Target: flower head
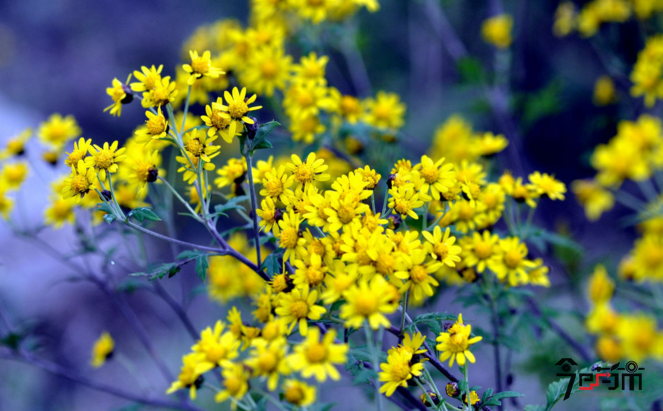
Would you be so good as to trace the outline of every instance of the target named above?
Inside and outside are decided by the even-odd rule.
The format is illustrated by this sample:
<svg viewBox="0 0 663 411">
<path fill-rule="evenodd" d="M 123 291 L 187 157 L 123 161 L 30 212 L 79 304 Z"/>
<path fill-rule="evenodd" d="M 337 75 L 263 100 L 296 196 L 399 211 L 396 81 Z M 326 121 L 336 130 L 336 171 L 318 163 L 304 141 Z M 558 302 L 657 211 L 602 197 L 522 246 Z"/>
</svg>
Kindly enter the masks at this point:
<svg viewBox="0 0 663 411">
<path fill-rule="evenodd" d="M 197 51 L 191 50 L 189 52 L 192 61 L 191 64 L 185 64 L 181 67 L 190 75 L 187 82 L 189 86 L 193 85 L 196 80 L 200 79 L 204 76 L 216 78 L 225 73 L 220 69 L 212 66 L 211 58 L 211 54 L 209 50 L 206 51 L 200 56 Z"/>
<path fill-rule="evenodd" d="M 407 381 L 411 379 L 415 376 L 421 376 L 424 366 L 420 363 L 410 364 L 413 354 L 407 351 L 391 351 L 387 358 L 387 363 L 380 364 L 381 371 L 379 374 L 379 381 L 383 382 L 379 392 L 385 394 L 388 398 L 395 392 L 398 387 L 407 387 Z"/>
<path fill-rule="evenodd" d="M 469 349 L 470 346 L 482 340 L 481 336 L 471 338 L 471 325 L 464 325 L 462 318 L 462 314 L 459 314 L 458 319 L 455 324 L 446 331 L 441 333 L 436 339 L 438 343 L 437 348 L 441 353 L 440 360 L 443 361 L 450 358 L 449 366 L 453 366 L 454 361 L 457 361 L 460 366 L 464 366 L 467 358 L 471 363 L 475 363 L 475 358 Z"/>
<path fill-rule="evenodd" d="M 92 351 L 92 355 L 91 364 L 94 368 L 98 368 L 105 364 L 108 359 L 112 357 L 115 348 L 115 344 L 113 339 L 108 332 L 104 332 L 95 342 Z"/>
</svg>

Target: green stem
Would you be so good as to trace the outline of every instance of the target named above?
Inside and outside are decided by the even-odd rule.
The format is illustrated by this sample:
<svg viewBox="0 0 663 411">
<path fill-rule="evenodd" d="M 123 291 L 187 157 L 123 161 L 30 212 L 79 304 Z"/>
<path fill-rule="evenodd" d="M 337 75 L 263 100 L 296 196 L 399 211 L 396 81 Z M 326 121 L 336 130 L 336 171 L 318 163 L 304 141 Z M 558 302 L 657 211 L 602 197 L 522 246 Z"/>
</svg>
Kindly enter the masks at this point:
<svg viewBox="0 0 663 411">
<path fill-rule="evenodd" d="M 257 389 L 253 389 L 254 392 L 264 397 L 278 408 L 279 410 L 284 411 L 289 411 L 281 403 L 277 401 L 267 393 L 261 390 Z"/>
<path fill-rule="evenodd" d="M 117 207 L 117 210 L 122 218 L 122 219 L 126 219 L 126 217 L 119 204 L 116 199 L 114 192 L 112 180 L 111 173 L 107 171 L 107 173 L 109 181 L 109 186 L 112 197 L 113 200 Z"/>
<path fill-rule="evenodd" d="M 427 230 L 427 224 L 429 207 L 429 203 L 427 202 L 425 205 L 424 214 L 423 212 L 422 221 L 422 232 Z"/>
<path fill-rule="evenodd" d="M 373 344 L 373 337 L 371 334 L 371 329 L 367 321 L 363 326 L 367 343 L 369 350 L 372 354 L 373 364 L 373 368 L 377 374 L 379 372 L 379 356 L 378 351 L 377 344 Z M 383 411 L 384 409 L 382 397 L 380 390 L 379 380 L 377 377 L 374 382 L 376 402 L 378 411 Z M 378 338 L 377 342 L 381 343 L 381 336 L 383 328 L 381 326 L 378 332 Z"/>
<path fill-rule="evenodd" d="M 183 117 L 181 126 L 180 131 L 180 135 L 184 135 L 184 127 L 186 123 L 186 119 L 188 112 L 190 97 L 192 87 L 190 84 L 188 87 L 187 95 L 185 103 L 185 105 L 183 113 Z"/>
<path fill-rule="evenodd" d="M 536 208 L 537 207 L 531 208 L 533 207 L 530 207 L 528 213 L 526 222 L 525 226 L 521 231 L 521 238 L 524 240 L 527 236 L 529 232 L 533 218 Z"/>
<path fill-rule="evenodd" d="M 400 329 L 401 335 L 404 331 L 405 324 L 405 320 L 407 313 L 407 309 L 409 297 L 410 290 L 409 287 L 406 293 L 405 292 L 404 300 L 402 308 L 401 324 Z"/>
<path fill-rule="evenodd" d="M 387 202 L 388 204 L 389 191 L 387 190 L 385 194 L 385 198 L 384 199 L 382 208 L 381 217 L 384 217 L 386 212 Z"/>
<path fill-rule="evenodd" d="M 166 186 L 175 196 L 188 210 L 192 215 L 194 215 L 196 220 L 202 223 L 203 221 L 197 214 L 193 209 L 188 202 L 183 199 L 180 195 L 168 181 L 160 176 L 158 176 L 158 179 L 163 182 Z"/>
<path fill-rule="evenodd" d="M 372 191 L 371 197 L 371 201 L 372 211 L 375 216 L 376 213 L 375 196 L 375 191 Z"/>
<path fill-rule="evenodd" d="M 247 164 L 247 171 L 249 179 L 249 186 L 251 202 L 253 212 L 251 213 L 253 222 L 254 233 L 255 239 L 255 245 L 257 252 L 257 258 L 258 270 L 260 270 L 262 265 L 261 252 L 260 242 L 259 235 L 260 234 L 258 221 L 257 208 L 257 201 L 254 182 L 252 168 L 252 154 L 247 152 L 246 156 Z"/>
<path fill-rule="evenodd" d="M 470 398 L 470 394 L 468 376 L 468 363 L 466 362 L 463 368 L 463 370 L 464 380 L 466 384 L 465 391 L 467 404 L 463 403 L 464 405 L 464 409 L 466 405 L 467 406 L 467 410 L 471 410 L 473 406 L 469 405 L 471 401 Z"/>
<path fill-rule="evenodd" d="M 325 236 L 326 238 L 326 234 L 317 226 L 315 226 L 315 228 L 320 235 L 320 236 L 324 238 Z"/>
</svg>

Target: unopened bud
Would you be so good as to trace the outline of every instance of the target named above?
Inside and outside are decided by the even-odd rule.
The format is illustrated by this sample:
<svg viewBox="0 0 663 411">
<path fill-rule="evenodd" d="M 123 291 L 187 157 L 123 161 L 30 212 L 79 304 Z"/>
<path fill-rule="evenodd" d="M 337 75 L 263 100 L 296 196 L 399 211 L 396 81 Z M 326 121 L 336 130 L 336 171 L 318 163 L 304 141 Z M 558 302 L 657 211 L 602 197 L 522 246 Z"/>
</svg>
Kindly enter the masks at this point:
<svg viewBox="0 0 663 411">
<path fill-rule="evenodd" d="M 247 136 L 250 140 L 254 138 L 259 127 L 258 123 L 256 118 L 252 117 L 248 117 L 252 120 L 253 120 L 253 124 L 247 123 L 245 123 Z"/>
<path fill-rule="evenodd" d="M 102 197 L 107 201 L 111 201 L 112 197 L 112 193 L 111 192 L 107 190 L 102 190 L 101 193 Z"/>
<path fill-rule="evenodd" d="M 389 224 L 389 228 L 395 231 L 399 228 L 403 221 L 401 216 L 399 214 L 395 214 L 388 217 Z"/>
<path fill-rule="evenodd" d="M 134 97 L 133 92 L 133 91 L 128 84 L 125 84 L 121 86 L 125 94 L 125 96 L 121 101 L 122 104 L 128 104 L 132 102 Z"/>
<path fill-rule="evenodd" d="M 460 393 L 460 391 L 457 383 L 453 382 L 451 382 L 446 384 L 446 392 L 449 397 L 457 398 Z"/>
<path fill-rule="evenodd" d="M 159 173 L 158 174 L 158 169 L 154 167 L 152 167 L 148 169 L 147 182 L 151 183 L 156 181 Z"/>
<path fill-rule="evenodd" d="M 440 402 L 440 400 L 434 392 L 430 391 L 428 391 L 428 396 L 426 394 L 422 394 L 421 396 L 421 400 L 423 404 L 427 407 L 430 407 L 434 404 L 432 404 L 428 401 L 428 397 L 432 400 L 435 405 L 438 405 Z"/>
<path fill-rule="evenodd" d="M 390 190 L 392 187 L 394 179 L 395 181 L 396 175 L 394 174 L 390 174 L 386 182 L 387 184 L 387 186 Z"/>
</svg>

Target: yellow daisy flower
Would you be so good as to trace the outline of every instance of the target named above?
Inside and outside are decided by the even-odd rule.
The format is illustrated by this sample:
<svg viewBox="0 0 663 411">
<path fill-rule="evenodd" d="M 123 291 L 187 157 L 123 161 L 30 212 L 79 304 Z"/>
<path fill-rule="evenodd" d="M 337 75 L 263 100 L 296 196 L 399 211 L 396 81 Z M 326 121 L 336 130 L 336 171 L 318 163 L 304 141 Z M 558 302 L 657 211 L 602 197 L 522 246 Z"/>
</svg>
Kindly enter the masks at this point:
<svg viewBox="0 0 663 411">
<path fill-rule="evenodd" d="M 475 358 L 469 349 L 470 346 L 482 340 L 481 336 L 471 338 L 471 325 L 464 325 L 462 318 L 462 314 L 459 314 L 457 322 L 445 332 L 440 333 L 436 340 L 439 343 L 436 348 L 441 352 L 440 358 L 441 362 L 450 359 L 449 366 L 453 366 L 454 361 L 457 361 L 458 365 L 464 366 L 467 360 L 472 363 L 475 363 Z"/>
<path fill-rule="evenodd" d="M 310 329 L 306 339 L 294 348 L 295 352 L 288 357 L 289 363 L 293 370 L 300 372 L 305 379 L 314 376 L 318 382 L 325 382 L 328 376 L 333 380 L 340 380 L 340 374 L 333 364 L 343 364 L 347 361 L 346 354 L 349 348 L 347 344 L 335 344 L 336 330 L 329 330 L 321 339 L 319 327 L 314 327 Z"/>
</svg>

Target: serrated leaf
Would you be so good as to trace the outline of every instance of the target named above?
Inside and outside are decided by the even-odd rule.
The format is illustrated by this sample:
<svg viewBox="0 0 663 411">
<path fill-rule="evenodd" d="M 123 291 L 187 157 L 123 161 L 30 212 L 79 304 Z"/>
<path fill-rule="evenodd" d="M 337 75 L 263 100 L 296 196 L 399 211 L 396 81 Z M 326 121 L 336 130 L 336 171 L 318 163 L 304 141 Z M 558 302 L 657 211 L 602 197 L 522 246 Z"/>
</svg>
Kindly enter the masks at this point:
<svg viewBox="0 0 663 411">
<path fill-rule="evenodd" d="M 428 313 L 416 316 L 411 323 L 407 328 L 409 332 L 414 332 L 414 327 L 419 324 L 425 325 L 436 335 L 442 332 L 442 321 L 457 321 L 458 316 L 454 314 L 450 314 L 445 312 L 446 313 Z"/>
<path fill-rule="evenodd" d="M 354 375 L 353 384 L 355 385 L 366 384 L 370 381 L 376 379 L 378 375 L 373 369 L 363 368 Z"/>
<path fill-rule="evenodd" d="M 283 255 L 283 250 L 279 249 L 276 249 L 264 259 L 263 263 L 261 268 L 265 269 L 266 273 L 271 277 L 281 272 L 281 264 L 280 260 Z"/>
<path fill-rule="evenodd" d="M 97 203 L 97 210 L 102 211 L 108 214 L 114 214 L 107 203 Z"/>
<path fill-rule="evenodd" d="M 128 214 L 128 217 L 132 217 L 141 223 L 145 220 L 156 221 L 162 221 L 150 208 L 146 207 L 142 207 L 131 210 Z"/>
<path fill-rule="evenodd" d="M 215 206 L 215 212 L 210 216 L 222 215 L 228 217 L 226 212 L 232 210 L 240 210 L 245 211 L 245 207 L 239 204 L 241 202 L 249 199 L 248 195 L 241 196 L 235 197 L 229 200 L 224 204 L 220 204 Z"/>
<path fill-rule="evenodd" d="M 205 282 L 206 278 L 207 271 L 209 267 L 208 254 L 197 250 L 186 250 L 179 254 L 177 258 L 180 259 L 186 259 L 190 261 L 193 260 L 196 264 L 195 270 L 198 276 L 202 282 Z"/>
<path fill-rule="evenodd" d="M 518 392 L 512 391 L 506 391 L 495 394 L 488 400 L 494 400 L 499 402 L 495 405 L 501 405 L 500 400 L 506 398 L 521 397 L 525 395 L 523 394 Z"/>
<path fill-rule="evenodd" d="M 107 224 L 111 224 L 116 218 L 117 217 L 113 214 L 106 214 L 102 217 Z"/>
<path fill-rule="evenodd" d="M 129 274 L 135 277 L 146 276 L 151 281 L 158 278 L 160 281 L 166 275 L 170 278 L 177 274 L 181 269 L 180 264 L 176 263 L 167 263 L 159 266 L 154 270 L 150 273 L 140 272 Z"/>
<path fill-rule="evenodd" d="M 280 123 L 276 121 L 270 121 L 259 126 L 255 136 L 251 143 L 250 152 L 252 156 L 255 150 L 262 149 L 273 148 L 272 144 L 268 141 L 266 139 L 272 132 Z"/>
</svg>

